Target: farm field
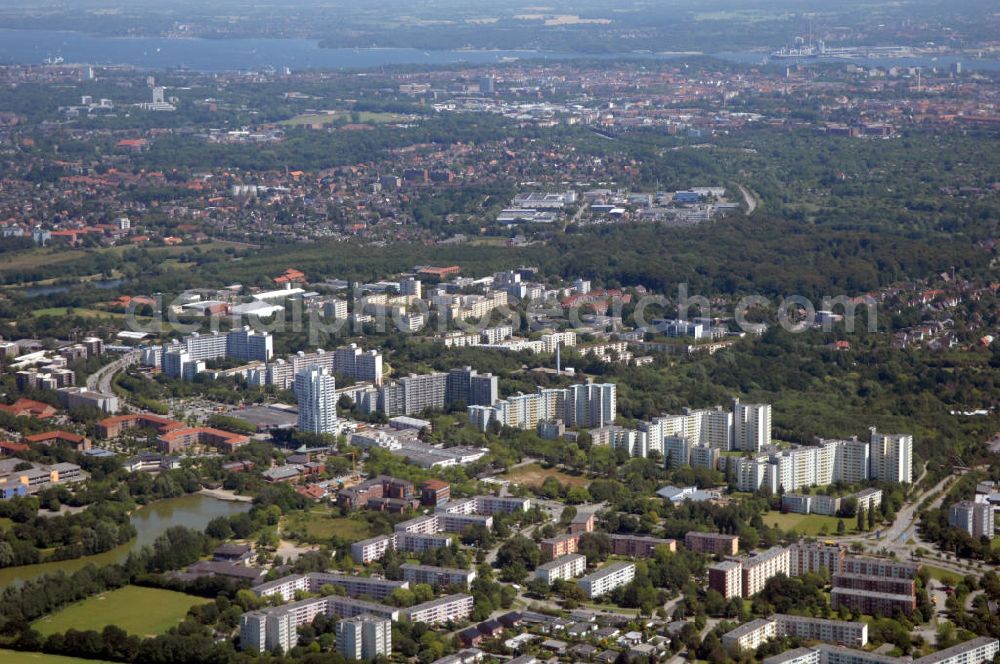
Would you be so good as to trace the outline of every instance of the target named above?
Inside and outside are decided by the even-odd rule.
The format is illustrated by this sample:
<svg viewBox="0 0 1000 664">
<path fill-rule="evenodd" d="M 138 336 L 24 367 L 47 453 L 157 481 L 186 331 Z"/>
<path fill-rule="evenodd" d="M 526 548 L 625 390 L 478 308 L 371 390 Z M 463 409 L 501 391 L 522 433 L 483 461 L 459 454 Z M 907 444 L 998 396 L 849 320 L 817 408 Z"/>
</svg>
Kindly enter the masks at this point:
<svg viewBox="0 0 1000 664">
<path fill-rule="evenodd" d="M 161 634 L 181 622 L 190 607 L 210 600 L 178 592 L 135 586 L 127 586 L 119 589 L 103 593 L 66 607 L 51 615 L 39 619 L 31 625 L 44 636 L 64 632 L 69 629 L 101 631 L 106 625 L 113 624 L 136 636 L 151 636 Z"/>
</svg>

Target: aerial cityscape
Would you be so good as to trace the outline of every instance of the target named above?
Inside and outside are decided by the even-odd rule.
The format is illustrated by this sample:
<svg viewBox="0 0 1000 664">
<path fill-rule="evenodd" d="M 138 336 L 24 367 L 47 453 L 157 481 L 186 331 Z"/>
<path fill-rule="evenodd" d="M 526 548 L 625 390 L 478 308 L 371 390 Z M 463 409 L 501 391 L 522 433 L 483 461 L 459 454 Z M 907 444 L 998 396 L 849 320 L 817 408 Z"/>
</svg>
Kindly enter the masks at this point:
<svg viewBox="0 0 1000 664">
<path fill-rule="evenodd" d="M 0 664 L 1000 664 L 1000 9 L 994 1 L 639 0 L 523 2 L 238 3 L 0 0 Z"/>
</svg>

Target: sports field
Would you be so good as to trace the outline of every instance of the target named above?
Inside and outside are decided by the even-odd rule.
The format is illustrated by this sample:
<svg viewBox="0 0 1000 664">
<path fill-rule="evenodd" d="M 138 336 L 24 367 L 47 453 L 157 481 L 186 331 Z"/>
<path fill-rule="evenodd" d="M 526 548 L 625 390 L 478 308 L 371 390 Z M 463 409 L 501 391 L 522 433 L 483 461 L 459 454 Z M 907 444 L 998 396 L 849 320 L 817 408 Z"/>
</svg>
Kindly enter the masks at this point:
<svg viewBox="0 0 1000 664">
<path fill-rule="evenodd" d="M 161 634 L 181 622 L 190 607 L 210 600 L 178 592 L 135 586 L 127 586 L 120 589 L 109 591 L 68 606 L 48 616 L 39 619 L 31 625 L 44 636 L 55 633 L 62 633 L 69 629 L 101 631 L 106 625 L 115 625 L 132 634 L 143 637 Z"/>
</svg>

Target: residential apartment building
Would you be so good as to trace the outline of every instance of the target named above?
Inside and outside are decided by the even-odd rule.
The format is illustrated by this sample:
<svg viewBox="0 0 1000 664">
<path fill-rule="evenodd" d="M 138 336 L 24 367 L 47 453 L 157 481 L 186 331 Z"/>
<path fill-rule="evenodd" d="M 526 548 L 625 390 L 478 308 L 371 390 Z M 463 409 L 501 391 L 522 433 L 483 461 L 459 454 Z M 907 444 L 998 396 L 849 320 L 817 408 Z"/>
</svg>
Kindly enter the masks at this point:
<svg viewBox="0 0 1000 664">
<path fill-rule="evenodd" d="M 777 622 L 768 618 L 760 618 L 744 624 L 723 635 L 721 641 L 724 648 L 732 650 L 755 650 L 768 641 L 777 637 Z"/>
<path fill-rule="evenodd" d="M 353 560 L 360 564 L 367 564 L 383 557 L 388 550 L 395 548 L 395 539 L 394 535 L 381 535 L 352 543 L 351 546 L 351 555 Z"/>
<path fill-rule="evenodd" d="M 335 596 L 311 598 L 271 608 L 246 613 L 241 616 L 240 625 L 240 644 L 242 649 L 262 652 L 279 650 L 286 652 L 298 644 L 298 627 L 312 622 L 317 615 L 336 616 L 345 619 L 361 615 L 367 615 L 388 620 L 399 620 L 400 609 L 370 602 Z"/>
<path fill-rule="evenodd" d="M 733 449 L 757 452 L 771 444 L 771 404 L 743 404 L 737 399 L 733 400 L 733 419 L 734 423 L 733 444 Z"/>
<path fill-rule="evenodd" d="M 420 553 L 424 551 L 450 546 L 452 541 L 452 537 L 448 535 L 438 534 L 424 534 L 406 533 L 395 533 L 395 548 L 397 551 L 410 553 Z"/>
<path fill-rule="evenodd" d="M 856 650 L 840 646 L 821 644 L 812 648 L 819 656 L 819 664 L 983 664 L 993 661 L 1000 649 L 1000 641 L 991 637 L 978 637 L 916 659 L 908 657 L 894 657 L 866 651 Z"/>
<path fill-rule="evenodd" d="M 467 594 L 455 594 L 435 599 L 406 609 L 402 609 L 401 613 L 407 616 L 411 622 L 422 622 L 428 624 L 438 624 L 450 622 L 458 622 L 466 620 L 471 616 L 474 602 L 473 597 Z"/>
<path fill-rule="evenodd" d="M 568 554 L 558 557 L 551 561 L 537 566 L 534 575 L 536 579 L 539 579 L 550 585 L 557 580 L 569 580 L 583 574 L 586 570 L 586 557 L 580 554 Z"/>
<path fill-rule="evenodd" d="M 285 602 L 292 600 L 297 592 L 319 593 L 324 585 L 343 588 L 347 596 L 355 598 L 365 596 L 380 601 L 385 599 L 397 589 L 410 587 L 408 581 L 398 581 L 339 573 L 312 572 L 302 575 L 291 575 L 257 585 L 250 589 L 259 597 L 278 596 Z"/>
<path fill-rule="evenodd" d="M 475 370 L 467 366 L 450 370 L 447 375 L 445 401 L 446 405 L 457 404 L 491 406 L 499 400 L 498 383 L 498 378 L 490 374 L 481 375 Z"/>
<path fill-rule="evenodd" d="M 295 376 L 294 390 L 298 405 L 298 429 L 304 432 L 321 434 L 326 433 L 336 433 L 338 429 L 337 420 L 337 401 L 335 379 L 326 369 L 313 365 Z"/>
<path fill-rule="evenodd" d="M 551 538 L 547 538 L 540 541 L 540 548 L 543 556 L 554 559 L 563 556 L 574 553 L 578 550 L 580 535 L 579 533 L 566 533 Z"/>
<path fill-rule="evenodd" d="M 912 483 L 913 460 L 912 455 L 913 439 L 911 434 L 883 434 L 878 432 L 874 426 L 870 430 L 871 438 L 871 469 L 870 478 L 879 480 L 898 483 Z"/>
<path fill-rule="evenodd" d="M 411 584 L 427 584 L 434 587 L 458 585 L 468 589 L 476 576 L 475 570 L 469 570 L 405 563 L 400 566 L 405 581 Z"/>
<path fill-rule="evenodd" d="M 864 647 L 868 643 L 867 623 L 843 621 L 779 614 L 766 618 L 757 619 L 740 626 L 722 636 L 722 642 L 725 647 L 740 650 L 755 650 L 771 639 L 790 637 L 804 640 L 846 645 L 858 648 Z"/>
<path fill-rule="evenodd" d="M 578 584 L 590 600 L 599 597 L 619 587 L 626 585 L 634 579 L 635 573 L 635 567 L 634 563 L 616 562 L 607 565 L 595 572 L 579 579 Z"/>
<path fill-rule="evenodd" d="M 740 564 L 734 561 L 724 561 L 708 567 L 709 588 L 719 592 L 726 600 L 742 596 L 742 569 Z"/>
<path fill-rule="evenodd" d="M 774 547 L 742 561 L 742 581 L 744 598 L 749 598 L 761 591 L 768 580 L 780 574 L 789 575 L 790 552 L 782 547 Z"/>
<path fill-rule="evenodd" d="M 336 649 L 347 661 L 370 661 L 379 656 L 388 657 L 392 651 L 391 620 L 365 614 L 339 621 L 336 626 Z"/>
<path fill-rule="evenodd" d="M 868 588 L 863 589 L 840 587 L 833 587 L 830 594 L 831 609 L 838 610 L 842 606 L 857 612 L 879 616 L 892 616 L 899 612 L 905 615 L 911 615 L 916 609 L 916 599 L 914 595 L 876 592 Z"/>
<path fill-rule="evenodd" d="M 789 576 L 798 576 L 808 573 L 817 573 L 824 569 L 832 576 L 840 573 L 846 554 L 846 549 L 838 545 L 815 543 L 798 542 L 789 546 Z"/>
<path fill-rule="evenodd" d="M 733 556 L 737 554 L 739 546 L 739 536 L 716 533 L 707 533 L 692 531 L 685 535 L 685 545 L 689 550 L 700 553 L 705 553 L 713 555 Z"/>
<path fill-rule="evenodd" d="M 550 389 L 540 388 L 535 394 L 519 395 L 500 400 L 491 406 L 468 406 L 468 421 L 482 431 L 486 430 L 493 421 L 505 426 L 533 431 L 541 420 L 562 420 L 567 427 L 597 428 L 613 424 L 617 413 L 616 386 L 612 383 L 601 384 L 587 383 L 560 389 Z"/>
<path fill-rule="evenodd" d="M 530 499 L 511 496 L 504 497 L 489 495 L 482 495 L 474 497 L 476 514 L 487 515 L 492 515 L 500 513 L 506 513 L 527 512 L 531 507 Z"/>
<path fill-rule="evenodd" d="M 777 614 L 772 617 L 777 623 L 777 632 L 779 637 L 791 637 L 809 641 L 813 640 L 859 648 L 865 647 L 868 642 L 868 624 L 864 622 L 855 622 L 781 614 Z"/>
<path fill-rule="evenodd" d="M 611 542 L 611 554 L 636 558 L 648 557 L 652 556 L 656 548 L 661 546 L 672 552 L 676 552 L 676 540 L 637 535 L 621 534 L 611 534 L 607 536 Z"/>
<path fill-rule="evenodd" d="M 994 507 L 988 503 L 976 503 L 972 501 L 961 501 L 952 505 L 948 509 L 948 522 L 950 526 L 963 530 L 976 539 L 986 537 L 990 539 L 994 538 Z"/>
</svg>

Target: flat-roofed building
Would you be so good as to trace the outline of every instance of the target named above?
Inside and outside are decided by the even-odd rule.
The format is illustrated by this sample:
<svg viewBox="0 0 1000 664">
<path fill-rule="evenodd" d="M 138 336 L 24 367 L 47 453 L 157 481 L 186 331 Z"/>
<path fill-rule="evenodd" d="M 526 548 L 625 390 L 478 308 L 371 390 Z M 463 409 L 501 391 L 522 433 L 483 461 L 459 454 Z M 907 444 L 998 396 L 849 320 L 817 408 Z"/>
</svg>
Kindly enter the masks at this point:
<svg viewBox="0 0 1000 664">
<path fill-rule="evenodd" d="M 388 657 L 391 653 L 392 646 L 391 627 L 391 621 L 370 615 L 363 615 L 339 621 L 336 626 L 336 644 L 337 650 L 347 661 L 371 661 L 379 656 Z"/>
<path fill-rule="evenodd" d="M 635 564 L 625 562 L 616 562 L 607 565 L 593 573 L 579 579 L 578 584 L 588 597 L 592 599 L 603 595 L 632 581 L 635 575 Z"/>
<path fill-rule="evenodd" d="M 732 561 L 724 561 L 715 564 L 708 568 L 709 588 L 717 591 L 726 599 L 742 596 L 742 569 L 739 563 Z"/>
<path fill-rule="evenodd" d="M 553 559 L 578 551 L 580 533 L 567 533 L 553 537 L 541 540 L 540 547 L 543 555 Z"/>
<path fill-rule="evenodd" d="M 780 614 L 776 614 L 772 618 L 777 621 L 777 632 L 780 637 L 793 637 L 804 640 L 813 640 L 861 648 L 868 644 L 868 625 L 864 622 L 856 622 Z"/>
<path fill-rule="evenodd" d="M 762 664 L 821 664 L 819 651 L 815 649 L 800 647 L 780 654 L 771 656 L 762 660 Z"/>
<path fill-rule="evenodd" d="M 724 634 L 721 639 L 722 644 L 726 649 L 745 650 L 755 650 L 763 644 L 777 636 L 777 622 L 769 618 L 760 618 L 744 624 Z"/>
<path fill-rule="evenodd" d="M 400 566 L 404 580 L 412 584 L 426 584 L 437 587 L 442 586 L 460 585 L 468 589 L 476 576 L 475 570 L 470 570 L 406 563 Z"/>
<path fill-rule="evenodd" d="M 397 551 L 411 553 L 420 553 L 424 551 L 450 546 L 452 540 L 451 536 L 442 534 L 424 534 L 400 532 L 395 534 L 395 547 Z"/>
<path fill-rule="evenodd" d="M 361 564 L 367 564 L 384 556 L 386 552 L 395 547 L 395 537 L 392 535 L 382 535 L 355 542 L 351 544 L 351 554 L 354 561 Z"/>
<path fill-rule="evenodd" d="M 905 615 L 911 615 L 916 609 L 916 599 L 914 595 L 875 592 L 869 589 L 861 589 L 838 587 L 833 587 L 830 594 L 832 610 L 837 610 L 843 606 L 860 613 L 889 617 L 894 615 L 897 611 Z"/>
<path fill-rule="evenodd" d="M 768 580 L 780 574 L 788 575 L 790 556 L 788 549 L 781 547 L 772 547 L 771 549 L 742 560 L 742 575 L 743 597 L 749 598 L 761 591 Z"/>
<path fill-rule="evenodd" d="M 876 592 L 905 595 L 915 595 L 915 580 L 895 577 L 876 577 L 871 575 L 839 573 L 832 577 L 834 587 L 862 590 L 870 590 Z"/>
<path fill-rule="evenodd" d="M 612 554 L 637 558 L 652 556 L 656 548 L 661 546 L 672 552 L 676 552 L 676 540 L 637 535 L 619 534 L 612 534 L 608 536 L 610 541 Z"/>
<path fill-rule="evenodd" d="M 920 565 L 887 559 L 856 556 L 846 556 L 841 567 L 842 573 L 863 574 L 879 577 L 901 578 L 912 579 L 916 578 Z"/>
<path fill-rule="evenodd" d="M 798 576 L 808 573 L 815 573 L 825 568 L 831 576 L 839 573 L 846 555 L 846 549 L 838 545 L 830 544 L 798 542 L 789 547 L 790 560 L 789 565 L 789 575 Z"/>
<path fill-rule="evenodd" d="M 736 555 L 739 547 L 739 535 L 730 535 L 718 533 L 708 533 L 692 531 L 685 534 L 685 546 L 691 551 L 716 555 Z"/>
<path fill-rule="evenodd" d="M 467 594 L 456 594 L 435 599 L 400 611 L 413 622 L 421 622 L 429 624 L 437 624 L 449 622 L 460 622 L 468 619 L 472 613 L 474 600 L 472 596 Z"/>
<path fill-rule="evenodd" d="M 555 580 L 568 580 L 576 577 L 582 574 L 586 571 L 586 557 L 580 554 L 567 554 L 551 561 L 540 565 L 536 569 L 534 575 L 536 579 L 540 579 L 551 585 Z"/>
</svg>

